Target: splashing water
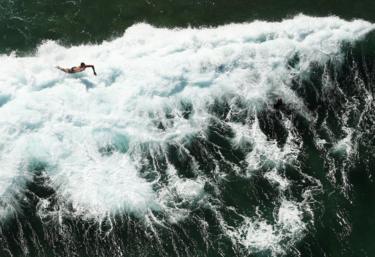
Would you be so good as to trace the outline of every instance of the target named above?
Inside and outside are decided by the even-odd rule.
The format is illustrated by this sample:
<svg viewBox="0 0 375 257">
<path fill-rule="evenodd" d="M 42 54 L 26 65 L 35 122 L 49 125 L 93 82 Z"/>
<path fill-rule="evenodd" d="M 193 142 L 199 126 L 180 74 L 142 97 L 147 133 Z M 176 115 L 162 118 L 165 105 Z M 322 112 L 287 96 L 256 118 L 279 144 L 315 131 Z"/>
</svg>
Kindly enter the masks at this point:
<svg viewBox="0 0 375 257">
<path fill-rule="evenodd" d="M 309 122 L 314 122 L 314 116 L 292 86 L 294 79 L 308 79 L 311 75 L 311 67 L 333 61 L 337 66 L 344 61 L 342 45 L 362 38 L 375 27 L 371 24 L 358 20 L 348 22 L 335 17 L 317 18 L 300 15 L 292 19 L 276 23 L 258 21 L 246 24 L 232 24 L 214 28 L 165 29 L 139 24 L 129 27 L 121 38 L 98 45 L 84 45 L 66 48 L 51 41 L 44 42 L 31 57 L 1 56 L 0 79 L 0 166 L 0 216 L 4 219 L 20 212 L 21 199 L 31 191 L 38 197 L 37 212 L 42 219 L 58 214 L 84 220 L 115 221 L 117 216 L 128 215 L 147 223 L 153 233 L 158 234 L 156 226 L 172 227 L 192 217 L 200 217 L 197 210 L 209 208 L 217 221 L 218 227 L 234 244 L 238 244 L 251 253 L 260 252 L 282 255 L 303 237 L 313 220 L 310 193 L 321 186 L 317 179 L 302 174 L 298 158 L 304 143 L 289 115 L 274 112 L 272 105 L 279 98 L 295 113 Z M 253 177 L 270 188 L 264 191 L 255 189 L 257 183 L 242 182 L 235 186 L 251 199 L 266 196 L 261 202 L 232 198 L 226 190 L 232 186 L 228 181 L 238 181 L 234 178 L 250 181 Z M 69 66 L 82 62 L 95 64 L 99 76 L 95 77 L 89 72 L 69 75 L 56 70 L 53 65 Z M 287 192 L 296 182 L 288 179 L 284 173 L 293 168 L 310 185 L 298 195 L 291 195 Z M 54 192 L 46 195 L 32 190 L 28 187 L 40 176 L 44 177 L 42 186 Z M 350 151 L 351 136 L 347 136 L 334 147 L 335 151 Z M 209 233 L 202 228 L 203 239 Z M 277 124 L 270 123 L 268 119 L 278 120 Z M 274 131 L 270 134 L 264 133 L 268 128 Z M 206 230 L 207 221 L 200 220 Z"/>
</svg>

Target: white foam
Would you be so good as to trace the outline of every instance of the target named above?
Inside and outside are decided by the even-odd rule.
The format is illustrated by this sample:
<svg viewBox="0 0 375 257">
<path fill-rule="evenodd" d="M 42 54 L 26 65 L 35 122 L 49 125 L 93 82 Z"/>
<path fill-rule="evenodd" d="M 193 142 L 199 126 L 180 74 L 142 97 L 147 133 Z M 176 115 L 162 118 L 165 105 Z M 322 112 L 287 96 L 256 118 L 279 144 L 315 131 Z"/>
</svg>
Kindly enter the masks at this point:
<svg viewBox="0 0 375 257">
<path fill-rule="evenodd" d="M 175 223 L 182 219 L 186 218 L 190 214 L 192 206 L 196 206 L 198 202 L 202 202 L 204 199 L 204 179 L 200 178 L 200 180 L 188 179 L 180 178 L 177 174 L 177 172 L 175 168 L 172 164 L 168 164 L 167 175 L 168 173 L 168 184 L 159 191 L 159 201 L 162 205 L 164 210 L 168 213 L 170 222 Z"/>
<path fill-rule="evenodd" d="M 242 147 L 240 146 L 247 143 L 252 145 L 252 149 L 250 153 L 247 154 L 246 159 L 248 166 L 248 175 L 251 175 L 253 170 L 256 170 L 269 163 L 273 166 L 279 166 L 285 163 L 296 161 L 297 156 L 299 152 L 301 141 L 293 132 L 291 122 L 285 118 L 283 122 L 288 130 L 288 136 L 285 144 L 281 149 L 277 144 L 277 140 L 269 140 L 265 134 L 261 130 L 259 126 L 259 121 L 256 116 L 255 119 L 251 126 L 244 124 L 231 123 L 230 125 L 236 133 L 233 143 L 235 146 Z M 282 183 L 281 186 L 286 184 Z"/>
<path fill-rule="evenodd" d="M 332 56 L 339 56 L 341 42 L 356 40 L 372 29 L 373 25 L 364 21 L 345 21 L 336 17 L 318 18 L 300 16 L 277 23 L 259 22 L 226 25 L 217 28 L 183 29 L 158 29 L 146 24 L 138 24 L 127 29 L 124 35 L 116 40 L 98 45 L 84 45 L 66 48 L 51 41 L 42 44 L 34 57 L 1 56 L 0 79 L 0 95 L 7 97 L 0 105 L 0 167 L 0 195 L 4 196 L 19 178 L 28 179 L 30 175 L 27 167 L 31 160 L 43 160 L 53 186 L 60 197 L 71 203 L 77 213 L 94 217 L 115 212 L 129 212 L 142 216 L 150 210 L 158 209 L 161 204 L 159 194 L 152 186 L 157 181 L 146 181 L 139 172 L 139 158 L 129 155 L 139 153 L 133 149 L 143 143 L 152 142 L 160 144 L 172 141 L 178 141 L 185 136 L 204 130 L 211 115 L 206 106 L 217 97 L 230 93 L 243 96 L 249 104 L 266 101 L 271 93 L 288 96 L 291 102 L 302 104 L 287 86 L 292 75 L 308 71 L 310 62 L 323 62 Z M 247 158 L 249 165 L 256 167 L 260 155 L 264 154 L 274 160 L 286 157 L 272 142 L 268 142 L 255 124 L 250 133 L 257 147 Z M 95 77 L 89 72 L 77 75 L 67 75 L 55 69 L 54 65 L 69 66 L 76 65 L 82 61 L 95 65 L 99 76 Z M 127 145 L 117 153 L 107 156 L 98 154 L 98 149 L 118 139 L 122 138 Z M 186 193 L 189 187 L 194 192 L 200 192 L 199 182 L 187 180 L 176 188 L 178 194 L 189 199 L 201 193 Z M 180 106 L 180 100 L 187 101 L 194 106 L 190 119 L 184 119 Z M 299 55 L 301 62 L 290 71 L 287 66 L 288 59 L 295 54 Z M 173 123 L 165 116 L 166 111 L 174 115 Z M 158 129 L 154 122 L 162 122 L 165 130 Z M 266 151 L 261 150 L 262 144 L 271 149 Z M 22 191 L 22 185 L 16 183 L 17 187 Z M 102 134 L 98 135 L 98 131 L 109 131 Z"/>
<path fill-rule="evenodd" d="M 264 174 L 264 177 L 270 181 L 271 183 L 276 184 L 281 191 L 285 191 L 288 187 L 290 183 L 289 182 L 286 178 L 282 177 L 279 173 L 278 175 L 277 168 L 276 170 L 275 168 L 270 171 Z"/>
<path fill-rule="evenodd" d="M 345 130 L 347 134 L 344 138 L 338 141 L 331 149 L 332 153 L 339 155 L 343 155 L 344 157 L 348 157 L 352 154 L 353 150 L 352 139 L 353 131 L 347 128 L 345 128 Z"/>
<path fill-rule="evenodd" d="M 298 204 L 287 200 L 283 200 L 278 210 L 274 224 L 262 218 L 260 214 L 257 218 L 251 218 L 245 217 L 242 225 L 238 228 L 230 228 L 227 232 L 235 242 L 240 244 L 251 253 L 264 252 L 269 252 L 271 256 L 278 256 L 287 252 L 291 246 L 302 237 L 306 229 L 306 225 L 303 221 L 303 214 Z"/>
</svg>

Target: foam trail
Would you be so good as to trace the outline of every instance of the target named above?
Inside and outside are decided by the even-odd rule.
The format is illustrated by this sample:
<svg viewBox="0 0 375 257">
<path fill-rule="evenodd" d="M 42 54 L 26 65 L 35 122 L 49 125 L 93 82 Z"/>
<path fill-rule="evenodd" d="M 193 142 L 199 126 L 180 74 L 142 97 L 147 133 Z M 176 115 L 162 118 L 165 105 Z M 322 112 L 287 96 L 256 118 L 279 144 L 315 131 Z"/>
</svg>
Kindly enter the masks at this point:
<svg viewBox="0 0 375 257">
<path fill-rule="evenodd" d="M 242 245 L 248 249 L 252 253 L 271 251 L 271 256 L 278 256 L 286 253 L 288 247 L 292 246 L 298 239 L 302 237 L 306 227 L 305 223 L 302 220 L 303 214 L 298 204 L 289 201 L 283 200 L 277 214 L 277 218 L 275 224 L 271 224 L 259 217 L 256 219 L 250 219 L 246 217 L 242 225 L 238 229 L 237 231 L 230 231 L 229 234 Z M 286 240 L 286 244 L 280 243 Z"/>
<path fill-rule="evenodd" d="M 359 20 L 348 22 L 335 17 L 317 18 L 300 15 L 292 19 L 276 23 L 258 21 L 246 24 L 231 24 L 216 28 L 184 29 L 158 29 L 146 24 L 138 24 L 131 27 L 118 39 L 98 45 L 84 45 L 66 48 L 51 41 L 42 44 L 33 57 L 1 56 L 0 79 L 0 157 L 0 164 L 3 168 L 0 175 L 0 194 L 3 198 L 16 179 L 31 179 L 33 170 L 29 164 L 36 160 L 42 163 L 42 170 L 50 177 L 51 185 L 62 199 L 72 204 L 74 213 L 89 217 L 98 217 L 112 213 L 126 212 L 142 217 L 149 211 L 163 211 L 163 199 L 157 198 L 162 195 L 163 185 L 154 187 L 158 180 L 146 179 L 149 171 L 140 172 L 145 151 L 140 145 L 163 145 L 171 142 L 178 143 L 187 136 L 204 132 L 212 115 L 207 107 L 221 96 L 232 94 L 241 96 L 250 107 L 257 108 L 277 95 L 296 105 L 303 105 L 290 89 L 288 84 L 292 76 L 308 74 L 309 66 L 312 62 L 325 63 L 330 57 L 339 59 L 341 42 L 351 42 L 358 39 L 374 28 L 372 24 Z M 189 199 L 201 197 L 201 183 L 190 178 L 178 182 L 178 176 L 170 180 L 175 184 L 174 188 L 180 197 Z M 95 77 L 89 72 L 70 76 L 55 69 L 54 65 L 69 66 L 82 62 L 95 64 L 99 76 Z M 273 146 L 251 153 L 246 160 L 252 166 L 259 152 L 274 159 L 284 155 Z M 299 56 L 299 62 L 292 69 L 288 64 L 288 59 Z M 186 118 L 185 105 L 192 106 L 190 116 Z M 17 184 L 18 191 L 22 192 L 23 184 Z M 190 190 L 197 193 L 185 193 Z"/>
</svg>

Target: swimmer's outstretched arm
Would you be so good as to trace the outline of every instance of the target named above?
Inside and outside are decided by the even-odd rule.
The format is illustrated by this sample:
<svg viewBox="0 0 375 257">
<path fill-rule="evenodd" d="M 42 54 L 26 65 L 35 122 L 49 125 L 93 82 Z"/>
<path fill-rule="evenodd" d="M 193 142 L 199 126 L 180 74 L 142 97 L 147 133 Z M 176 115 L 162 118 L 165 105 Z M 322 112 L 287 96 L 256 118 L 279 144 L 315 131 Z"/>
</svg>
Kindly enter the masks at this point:
<svg viewBox="0 0 375 257">
<path fill-rule="evenodd" d="M 90 68 L 90 66 L 93 70 L 94 75 L 96 76 L 97 75 L 95 69 L 94 65 L 85 65 L 86 68 Z"/>
</svg>

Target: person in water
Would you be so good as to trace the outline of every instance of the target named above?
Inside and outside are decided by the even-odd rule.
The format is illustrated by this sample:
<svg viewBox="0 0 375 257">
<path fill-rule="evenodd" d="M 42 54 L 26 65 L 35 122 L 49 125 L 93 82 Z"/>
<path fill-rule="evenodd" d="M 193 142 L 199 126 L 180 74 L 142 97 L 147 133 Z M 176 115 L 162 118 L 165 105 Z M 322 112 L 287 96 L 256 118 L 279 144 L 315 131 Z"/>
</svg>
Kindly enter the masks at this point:
<svg viewBox="0 0 375 257">
<path fill-rule="evenodd" d="M 93 70 L 93 72 L 95 76 L 97 75 L 95 69 L 94 65 L 86 65 L 86 64 L 82 62 L 80 65 L 81 66 L 77 66 L 70 68 L 61 68 L 60 66 L 56 66 L 56 68 L 67 73 L 76 73 L 84 71 L 87 68 L 92 68 Z"/>
</svg>

